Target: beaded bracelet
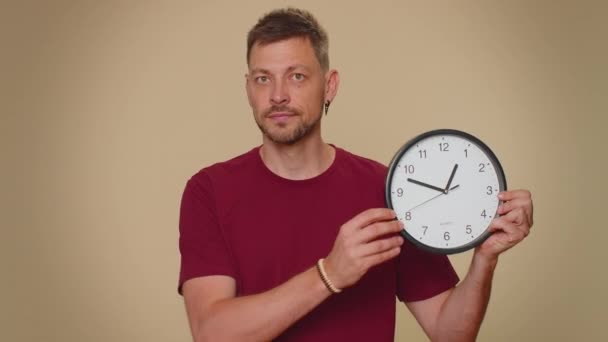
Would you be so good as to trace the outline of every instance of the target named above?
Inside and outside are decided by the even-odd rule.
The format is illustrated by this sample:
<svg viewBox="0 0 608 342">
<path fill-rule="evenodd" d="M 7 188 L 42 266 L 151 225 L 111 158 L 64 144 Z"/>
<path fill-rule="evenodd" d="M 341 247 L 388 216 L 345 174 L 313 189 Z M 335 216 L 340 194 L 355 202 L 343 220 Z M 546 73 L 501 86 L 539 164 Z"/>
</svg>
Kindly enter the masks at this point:
<svg viewBox="0 0 608 342">
<path fill-rule="evenodd" d="M 328 277 L 323 265 L 324 259 L 322 258 L 318 260 L 317 265 L 317 269 L 321 278 L 323 282 L 330 292 L 334 293 L 335 294 L 339 293 L 343 290 L 336 287 L 335 287 Z"/>
</svg>

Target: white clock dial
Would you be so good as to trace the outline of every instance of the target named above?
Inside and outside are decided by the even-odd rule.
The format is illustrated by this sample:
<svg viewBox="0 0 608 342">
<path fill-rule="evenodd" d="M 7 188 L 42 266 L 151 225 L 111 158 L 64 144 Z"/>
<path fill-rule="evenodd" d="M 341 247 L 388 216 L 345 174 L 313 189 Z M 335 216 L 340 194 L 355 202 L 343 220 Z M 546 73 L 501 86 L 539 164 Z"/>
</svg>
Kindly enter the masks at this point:
<svg viewBox="0 0 608 342">
<path fill-rule="evenodd" d="M 500 203 L 497 197 L 498 193 L 506 189 L 506 183 L 503 171 L 498 160 L 489 148 L 478 139 L 466 133 L 454 130 L 437 130 L 422 134 L 408 142 L 394 157 L 389 168 L 386 193 L 387 203 L 397 214 L 398 219 L 405 224 L 403 235 L 417 245 L 425 249 L 446 254 L 460 252 L 475 247 L 488 237 L 487 227 L 495 216 Z"/>
</svg>

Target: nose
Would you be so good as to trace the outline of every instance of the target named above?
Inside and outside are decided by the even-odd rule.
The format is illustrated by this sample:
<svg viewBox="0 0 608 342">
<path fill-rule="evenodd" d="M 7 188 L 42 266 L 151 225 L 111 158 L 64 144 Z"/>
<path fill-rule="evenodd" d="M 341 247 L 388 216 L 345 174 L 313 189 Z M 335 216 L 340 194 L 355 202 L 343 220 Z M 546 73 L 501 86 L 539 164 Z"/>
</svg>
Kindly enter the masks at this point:
<svg viewBox="0 0 608 342">
<path fill-rule="evenodd" d="M 284 105 L 290 102 L 289 92 L 287 86 L 282 80 L 277 80 L 274 84 L 271 95 L 270 101 L 272 105 Z"/>
</svg>

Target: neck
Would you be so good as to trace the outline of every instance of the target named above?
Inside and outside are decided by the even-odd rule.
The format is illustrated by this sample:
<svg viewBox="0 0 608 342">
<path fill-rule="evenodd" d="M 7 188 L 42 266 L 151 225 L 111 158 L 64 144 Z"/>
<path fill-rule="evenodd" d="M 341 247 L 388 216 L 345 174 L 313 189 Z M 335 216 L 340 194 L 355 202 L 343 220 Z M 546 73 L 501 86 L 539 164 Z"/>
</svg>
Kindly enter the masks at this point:
<svg viewBox="0 0 608 342">
<path fill-rule="evenodd" d="M 301 180 L 313 178 L 321 174 L 331 166 L 335 157 L 335 149 L 323 141 L 320 136 L 315 137 L 311 135 L 291 145 L 280 144 L 273 142 L 264 135 L 264 141 L 260 151 L 261 158 L 266 166 L 274 173 L 284 178 L 292 180 Z"/>
</svg>

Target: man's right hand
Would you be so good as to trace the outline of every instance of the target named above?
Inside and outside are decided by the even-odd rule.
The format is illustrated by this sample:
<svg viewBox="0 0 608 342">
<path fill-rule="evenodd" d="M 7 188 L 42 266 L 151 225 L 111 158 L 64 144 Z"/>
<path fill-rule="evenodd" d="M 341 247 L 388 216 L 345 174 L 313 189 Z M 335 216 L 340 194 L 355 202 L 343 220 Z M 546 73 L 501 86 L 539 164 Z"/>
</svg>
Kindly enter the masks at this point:
<svg viewBox="0 0 608 342">
<path fill-rule="evenodd" d="M 336 288 L 342 289 L 353 285 L 371 268 L 399 255 L 404 240 L 400 235 L 394 235 L 403 229 L 403 225 L 400 221 L 395 219 L 396 215 L 394 211 L 386 208 L 376 208 L 367 210 L 359 214 L 341 226 L 333 247 L 326 259 L 324 265 L 328 277 Z"/>
<path fill-rule="evenodd" d="M 193 336 L 196 341 L 217 341 L 221 340 L 236 341 L 268 341 L 274 339 L 331 295 L 320 279 L 316 268 L 312 267 L 277 286 L 260 293 L 237 297 L 235 278 L 222 275 L 214 275 L 199 277 L 187 280 L 182 287 Z M 345 288 L 354 284 L 372 267 L 398 255 L 403 241 L 401 237 L 393 235 L 401 229 L 399 221 L 394 220 L 396 214 L 390 209 L 370 209 L 356 216 L 341 227 L 332 250 L 325 260 L 325 270 L 332 283 L 339 288 Z M 240 322 L 235 328 L 234 321 Z"/>
</svg>

